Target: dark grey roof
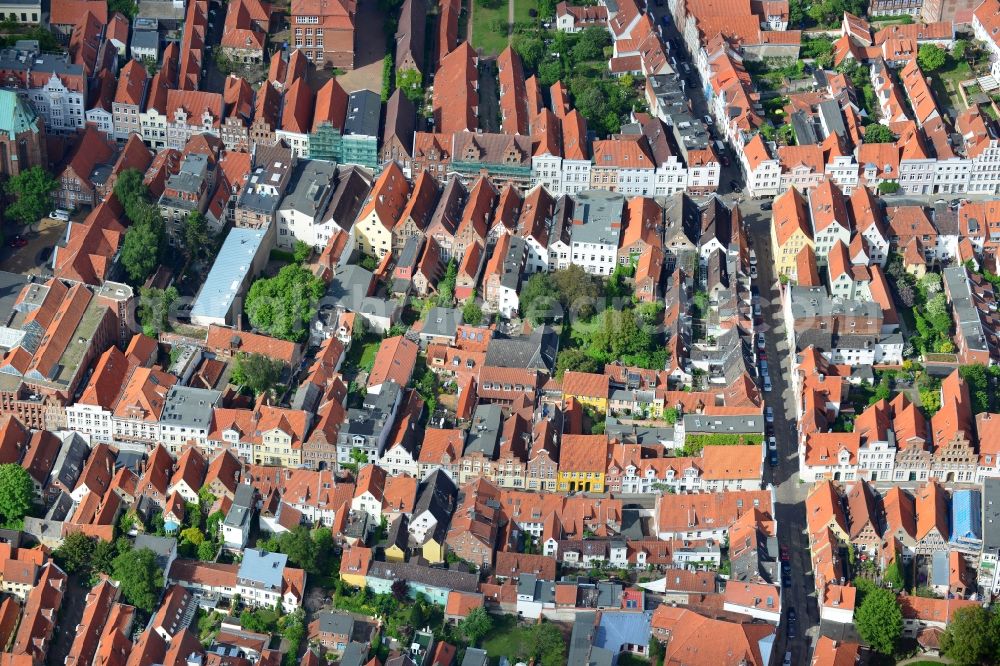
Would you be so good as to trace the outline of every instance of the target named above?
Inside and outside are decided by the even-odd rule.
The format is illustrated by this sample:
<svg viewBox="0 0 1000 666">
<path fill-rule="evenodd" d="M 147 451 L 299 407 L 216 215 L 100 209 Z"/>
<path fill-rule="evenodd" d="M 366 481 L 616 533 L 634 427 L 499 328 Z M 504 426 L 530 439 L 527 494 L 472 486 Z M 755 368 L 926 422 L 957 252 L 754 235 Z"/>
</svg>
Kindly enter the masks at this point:
<svg viewBox="0 0 1000 666">
<path fill-rule="evenodd" d="M 605 431 L 610 437 L 614 437 L 626 443 L 633 443 L 651 445 L 660 445 L 664 442 L 674 443 L 674 427 L 659 427 L 641 424 L 642 423 L 622 424 L 613 417 L 607 417 L 605 424 Z"/>
<path fill-rule="evenodd" d="M 407 239 L 399 255 L 397 262 L 397 267 L 415 267 L 420 256 L 425 240 L 424 236 L 414 235 Z"/>
<path fill-rule="evenodd" d="M 14 304 L 24 285 L 28 284 L 31 279 L 27 276 L 4 271 L 0 271 L 0 325 L 8 325 L 15 315 Z"/>
<path fill-rule="evenodd" d="M 158 49 L 160 44 L 159 33 L 155 31 L 137 30 L 132 33 L 131 42 L 131 47 L 141 49 Z"/>
<path fill-rule="evenodd" d="M 494 335 L 489 344 L 485 364 L 490 366 L 514 368 L 525 368 L 542 370 L 550 373 L 554 372 L 556 355 L 558 350 L 558 336 L 550 326 L 544 325 L 534 330 L 529 336 L 509 337 L 499 333 Z"/>
<path fill-rule="evenodd" d="M 347 614 L 329 611 L 324 611 L 319 614 L 318 619 L 320 632 L 327 633 L 350 636 L 352 635 L 355 622 L 353 617 Z"/>
<path fill-rule="evenodd" d="M 296 164 L 284 199 L 281 203 L 280 209 L 294 210 L 313 218 L 317 217 L 326 207 L 333 190 L 333 184 L 336 174 L 336 167 L 333 163 L 319 160 L 303 160 Z"/>
<path fill-rule="evenodd" d="M 431 513 L 439 523 L 447 523 L 454 509 L 457 495 L 457 488 L 452 479 L 443 471 L 436 469 L 421 483 L 412 516 L 417 517 L 426 511 Z"/>
<path fill-rule="evenodd" d="M 372 185 L 370 179 L 361 168 L 352 166 L 338 168 L 336 187 L 330 199 L 327 209 L 323 215 L 324 222 L 331 219 L 341 228 L 347 230 L 351 229 L 362 206 L 370 191 Z"/>
<path fill-rule="evenodd" d="M 842 138 L 848 138 L 849 136 L 847 129 L 844 123 L 840 105 L 836 100 L 825 100 L 818 105 L 818 111 L 828 134 L 835 134 Z"/>
<path fill-rule="evenodd" d="M 612 666 L 616 655 L 605 649 L 594 646 L 597 635 L 597 628 L 596 624 L 597 614 L 593 612 L 583 612 L 577 614 L 572 629 L 567 660 L 567 666 Z"/>
<path fill-rule="evenodd" d="M 759 415 L 723 415 L 685 414 L 682 419 L 686 434 L 763 434 L 763 417 Z"/>
<path fill-rule="evenodd" d="M 478 648 L 468 648 L 463 659 L 461 666 L 486 666 L 488 663 L 488 656 L 486 651 Z"/>
<path fill-rule="evenodd" d="M 454 338 L 458 327 L 462 322 L 462 311 L 456 308 L 434 307 L 429 310 L 424 322 L 423 328 L 421 332 L 421 337 L 441 337 Z"/>
<path fill-rule="evenodd" d="M 221 391 L 175 385 L 170 388 L 166 397 L 161 418 L 161 423 L 169 426 L 180 426 L 206 430 L 210 427 L 214 406 L 218 403 L 221 397 Z"/>
<path fill-rule="evenodd" d="M 50 478 L 56 480 L 65 488 L 74 488 L 90 451 L 89 446 L 78 433 L 72 433 L 62 438 L 62 446 L 53 466 Z"/>
<path fill-rule="evenodd" d="M 350 642 L 344 652 L 339 662 L 340 666 L 364 666 L 368 658 L 369 645 L 357 642 Z"/>
<path fill-rule="evenodd" d="M 162 570 L 165 570 L 168 562 L 171 557 L 176 555 L 177 539 L 170 537 L 163 537 L 146 534 L 140 534 L 135 538 L 134 545 L 135 550 L 147 548 L 154 552 L 157 566 Z"/>
<path fill-rule="evenodd" d="M 791 116 L 791 123 L 797 145 L 812 145 L 818 143 L 818 138 L 811 118 L 803 110 L 796 110 Z"/>
<path fill-rule="evenodd" d="M 406 514 L 401 514 L 389 524 L 387 535 L 383 547 L 387 548 L 394 545 L 401 549 L 405 552 L 408 547 L 408 518 Z"/>
<path fill-rule="evenodd" d="M 477 592 L 479 581 L 478 576 L 458 569 L 446 569 L 421 565 L 413 562 L 401 563 L 375 561 L 370 564 L 369 576 L 386 580 L 393 580 L 402 579 L 412 583 L 416 583 L 448 590 L 455 590 L 463 592 Z"/>
<path fill-rule="evenodd" d="M 46 512 L 45 519 L 51 521 L 63 521 L 69 516 L 69 512 L 73 507 L 74 503 L 72 498 L 66 491 L 60 491 L 55 500 L 49 507 L 48 511 Z"/>
<path fill-rule="evenodd" d="M 473 416 L 472 423 L 463 454 L 480 453 L 493 460 L 498 456 L 500 435 L 503 424 L 503 417 L 501 407 L 495 404 L 480 404 L 475 409 Z"/>
<path fill-rule="evenodd" d="M 378 137 L 381 111 L 381 99 L 378 93 L 366 89 L 353 92 L 349 95 L 347 113 L 345 121 L 344 134 L 371 137 Z"/>
<path fill-rule="evenodd" d="M 983 552 L 993 554 L 1000 552 L 1000 478 L 989 477 L 984 479 L 982 486 L 982 520 Z"/>
<path fill-rule="evenodd" d="M 621 222 L 623 218 L 625 202 L 624 196 L 616 193 L 602 190 L 586 190 L 574 195 L 574 220 L 581 222 L 572 226 L 571 236 L 574 243 L 588 243 L 618 246 L 621 232 Z"/>
</svg>

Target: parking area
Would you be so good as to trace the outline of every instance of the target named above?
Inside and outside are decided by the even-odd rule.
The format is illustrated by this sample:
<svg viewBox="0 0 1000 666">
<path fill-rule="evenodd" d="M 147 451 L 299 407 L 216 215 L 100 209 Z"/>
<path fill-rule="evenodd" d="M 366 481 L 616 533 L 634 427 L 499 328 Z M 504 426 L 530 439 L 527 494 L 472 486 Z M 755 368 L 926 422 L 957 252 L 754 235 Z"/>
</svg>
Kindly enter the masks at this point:
<svg viewBox="0 0 1000 666">
<path fill-rule="evenodd" d="M 18 234 L 28 242 L 26 246 L 14 249 L 7 244 L 0 251 L 0 269 L 14 273 L 36 275 L 50 274 L 51 270 L 48 263 L 51 259 L 51 255 L 54 247 L 64 236 L 67 225 L 65 222 L 46 217 L 34 226 L 34 230 L 30 228 L 24 228 Z M 9 239 L 15 235 L 11 230 L 5 230 L 5 236 Z"/>
</svg>

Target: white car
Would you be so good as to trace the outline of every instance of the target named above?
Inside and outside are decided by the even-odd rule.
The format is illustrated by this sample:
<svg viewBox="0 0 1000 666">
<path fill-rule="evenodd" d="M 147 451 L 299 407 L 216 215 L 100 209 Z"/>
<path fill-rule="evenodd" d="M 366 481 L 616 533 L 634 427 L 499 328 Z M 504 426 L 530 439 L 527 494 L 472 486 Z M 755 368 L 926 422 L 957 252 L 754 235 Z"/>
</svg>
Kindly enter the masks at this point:
<svg viewBox="0 0 1000 666">
<path fill-rule="evenodd" d="M 50 218 L 62 221 L 69 221 L 69 212 L 63 209 L 58 209 L 51 211 L 49 216 Z"/>
<path fill-rule="evenodd" d="M 768 449 L 772 451 L 776 451 L 776 437 L 772 436 L 768 438 Z"/>
<path fill-rule="evenodd" d="M 792 666 L 792 655 L 791 651 L 787 651 L 784 656 L 783 662 L 783 666 Z"/>
<path fill-rule="evenodd" d="M 763 388 L 765 392 L 771 392 L 772 388 L 771 380 L 770 380 L 769 376 L 764 376 L 763 381 Z"/>
</svg>

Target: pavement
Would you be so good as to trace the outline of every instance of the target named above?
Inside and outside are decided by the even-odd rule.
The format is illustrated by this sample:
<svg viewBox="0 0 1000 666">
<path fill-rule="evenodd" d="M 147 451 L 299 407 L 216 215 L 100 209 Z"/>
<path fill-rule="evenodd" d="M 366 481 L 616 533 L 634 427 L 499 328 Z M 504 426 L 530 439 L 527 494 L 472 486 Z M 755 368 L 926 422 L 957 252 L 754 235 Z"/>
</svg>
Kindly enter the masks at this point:
<svg viewBox="0 0 1000 666">
<path fill-rule="evenodd" d="M 779 663 L 786 651 L 791 651 L 791 664 L 805 664 L 810 662 L 814 643 L 820 632 L 818 606 L 811 569 L 805 507 L 808 487 L 799 481 L 796 416 L 790 382 L 794 350 L 790 350 L 781 311 L 781 293 L 770 248 L 771 213 L 762 209 L 765 200 L 744 199 L 742 194 L 729 186 L 733 180 L 742 188 L 743 178 L 736 159 L 731 159 L 731 166 L 723 167 L 718 194 L 730 206 L 738 203 L 758 258 L 758 277 L 755 282 L 760 294 L 767 353 L 773 390 L 763 394 L 765 403 L 775 413 L 774 432 L 779 458 L 779 465 L 774 468 L 767 465 L 764 479 L 775 487 L 774 515 L 778 525 L 778 541 L 787 547 L 790 555 L 791 586 L 782 588 L 782 620 L 777 629 L 773 663 Z M 688 87 L 691 108 L 696 115 L 703 116 L 710 112 L 700 86 L 693 80 Z M 797 617 L 797 633 L 794 639 L 788 637 L 787 617 L 789 609 L 795 609 Z M 665 31 L 665 36 L 683 47 L 683 40 L 672 21 Z"/>
<path fill-rule="evenodd" d="M 774 431 L 779 457 L 779 465 L 775 468 L 769 467 L 765 475 L 775 487 L 775 518 L 778 524 L 778 539 L 790 552 L 791 586 L 783 587 L 782 608 L 783 617 L 778 629 L 776 652 L 779 656 L 791 650 L 793 664 L 808 663 L 811 656 L 811 648 L 819 634 L 819 614 L 811 568 L 806 522 L 805 502 L 809 486 L 799 482 L 799 471 L 794 400 L 790 385 L 791 367 L 794 354 L 789 346 L 781 311 L 780 285 L 774 272 L 774 264 L 770 247 L 770 212 L 761 210 L 761 201 L 748 201 L 740 204 L 758 260 L 758 278 L 756 282 L 760 295 L 765 328 L 766 350 L 771 370 L 772 392 L 763 393 L 766 406 L 771 408 L 775 414 Z M 788 638 L 787 612 L 794 608 L 797 615 L 797 638 Z"/>
<path fill-rule="evenodd" d="M 4 236 L 9 239 L 16 234 L 20 235 L 29 242 L 24 248 L 12 248 L 6 245 L 0 247 L 0 269 L 14 273 L 41 276 L 51 274 L 51 254 L 56 244 L 64 238 L 67 223 L 47 217 L 29 228 L 4 228 Z M 83 216 L 78 216 L 77 221 L 82 221 Z M 43 254 L 48 260 L 42 260 Z"/>
</svg>

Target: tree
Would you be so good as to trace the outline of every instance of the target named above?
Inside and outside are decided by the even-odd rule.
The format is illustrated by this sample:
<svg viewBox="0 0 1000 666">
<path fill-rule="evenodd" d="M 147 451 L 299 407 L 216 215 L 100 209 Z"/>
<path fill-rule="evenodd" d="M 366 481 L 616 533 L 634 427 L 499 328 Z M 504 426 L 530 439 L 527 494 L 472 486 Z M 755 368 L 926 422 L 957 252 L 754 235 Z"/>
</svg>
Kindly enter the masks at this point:
<svg viewBox="0 0 1000 666">
<path fill-rule="evenodd" d="M 997 634 L 989 612 L 979 605 L 963 607 L 955 611 L 941 638 L 941 652 L 956 664 L 971 666 L 988 662 L 995 654 L 997 647 Z"/>
<path fill-rule="evenodd" d="M 969 46 L 968 40 L 963 39 L 959 39 L 954 42 L 951 53 L 952 58 L 957 62 L 964 60 Z"/>
<path fill-rule="evenodd" d="M 147 189 L 144 183 L 144 174 L 136 169 L 125 169 L 118 177 L 115 182 L 113 190 L 116 197 L 125 211 L 126 215 L 130 215 L 138 205 L 146 200 Z"/>
<path fill-rule="evenodd" d="M 587 354 L 584 350 L 576 348 L 567 348 L 559 353 L 557 357 L 557 378 L 560 380 L 566 371 L 571 371 L 591 373 L 599 373 L 602 369 L 601 363 L 593 357 Z"/>
<path fill-rule="evenodd" d="M 140 300 L 138 310 L 138 318 L 142 326 L 143 333 L 150 338 L 156 339 L 161 331 L 168 330 L 168 317 L 170 308 L 179 296 L 176 288 L 171 286 L 166 289 L 149 288 L 145 287 L 140 288 Z"/>
<path fill-rule="evenodd" d="M 153 274 L 159 265 L 164 230 L 162 221 L 157 214 L 157 220 L 144 220 L 140 222 L 133 220 L 133 224 L 126 231 L 119 260 L 125 271 L 130 283 L 134 285 L 142 285 L 149 276 Z"/>
<path fill-rule="evenodd" d="M 453 304 L 455 287 L 457 282 L 457 264 L 454 258 L 447 263 L 445 274 L 438 284 L 438 296 L 437 301 L 439 306 L 445 307 L 449 307 Z"/>
<path fill-rule="evenodd" d="M 519 297 L 520 308 L 522 316 L 526 317 L 534 324 L 540 324 L 543 320 L 556 314 L 553 310 L 552 306 L 556 299 L 552 296 L 554 288 L 551 282 L 549 274 L 542 272 L 533 274 L 523 285 Z"/>
<path fill-rule="evenodd" d="M 466 324 L 474 326 L 479 326 L 482 322 L 483 314 L 481 308 L 476 301 L 475 295 L 474 295 L 467 299 L 462 309 L 463 321 Z"/>
<path fill-rule="evenodd" d="M 315 306 L 324 291 L 324 283 L 304 267 L 298 264 L 289 264 L 282 268 L 276 277 L 256 280 L 251 287 L 246 298 L 245 308 L 251 324 L 254 328 L 274 337 L 294 342 L 300 342 L 307 336 L 309 323 L 315 313 Z"/>
<path fill-rule="evenodd" d="M 459 624 L 459 629 L 471 645 L 475 645 L 492 630 L 493 622 L 491 617 L 484 607 L 480 606 L 473 609 Z"/>
<path fill-rule="evenodd" d="M 947 52 L 942 48 L 933 44 L 925 43 L 919 47 L 917 59 L 919 67 L 926 73 L 932 73 L 944 67 L 948 58 Z"/>
<path fill-rule="evenodd" d="M 196 210 L 189 213 L 185 219 L 183 234 L 186 248 L 191 261 L 207 255 L 210 250 L 210 237 L 205 216 L 199 211 Z"/>
<path fill-rule="evenodd" d="M 892 586 L 894 590 L 898 591 L 903 589 L 905 585 L 905 580 L 903 575 L 897 558 L 886 568 L 885 580 Z"/>
<path fill-rule="evenodd" d="M 239 354 L 235 357 L 231 379 L 234 384 L 246 387 L 256 395 L 272 390 L 280 379 L 285 366 L 282 361 L 260 354 L 253 353 L 249 354 Z"/>
<path fill-rule="evenodd" d="M 135 18 L 138 13 L 138 6 L 134 0 L 108 0 L 108 11 L 109 15 L 117 11 L 127 17 L 130 21 Z"/>
<path fill-rule="evenodd" d="M 312 251 L 312 247 L 307 243 L 301 240 L 297 240 L 295 243 L 293 253 L 293 260 L 299 264 L 305 263 L 310 258 Z"/>
<path fill-rule="evenodd" d="M 409 68 L 402 68 L 396 71 L 396 83 L 397 87 L 409 100 L 415 104 L 422 104 L 424 97 L 424 92 L 422 78 L 422 74 L 419 69 Z"/>
<path fill-rule="evenodd" d="M 566 662 L 566 643 L 559 629 L 553 624 L 546 622 L 533 626 L 529 639 L 531 655 L 537 657 L 539 666 L 564 666 Z"/>
<path fill-rule="evenodd" d="M 381 96 L 381 101 L 384 103 L 388 101 L 392 94 L 394 86 L 394 74 L 393 55 L 390 53 L 384 57 L 383 64 Z M 221 50 L 216 51 L 221 53 Z"/>
<path fill-rule="evenodd" d="M 938 293 L 942 288 L 942 279 L 940 273 L 928 272 L 917 281 L 918 285 L 924 293 L 930 295 Z"/>
<path fill-rule="evenodd" d="M 892 143 L 896 141 L 896 138 L 888 127 L 879 123 L 875 123 L 867 126 L 864 131 L 864 143 Z"/>
<path fill-rule="evenodd" d="M 35 166 L 11 178 L 7 183 L 5 189 L 6 193 L 14 197 L 14 201 L 6 206 L 5 215 L 10 219 L 25 225 L 36 223 L 50 211 L 52 203 L 51 195 L 59 186 L 58 181 L 42 167 Z"/>
<path fill-rule="evenodd" d="M 861 636 L 871 648 L 883 654 L 892 655 L 895 649 L 896 644 L 901 635 L 903 626 L 901 610 L 894 593 L 886 589 L 876 588 L 865 595 L 863 600 L 855 615 L 855 624 Z"/>
<path fill-rule="evenodd" d="M 391 593 L 393 598 L 398 602 L 405 603 L 408 601 L 409 585 L 407 581 L 402 579 L 395 579 L 391 585 Z"/>
<path fill-rule="evenodd" d="M 129 603 L 146 612 L 151 612 L 155 609 L 160 591 L 163 586 L 163 571 L 156 565 L 156 557 L 153 551 L 147 548 L 143 548 L 138 550 L 121 554 L 114 560 L 112 577 L 120 583 L 122 594 Z"/>
<path fill-rule="evenodd" d="M 198 547 L 197 551 L 198 559 L 205 561 L 213 561 L 218 551 L 218 547 L 214 541 L 204 540 Z"/>
<path fill-rule="evenodd" d="M 524 67 L 530 70 L 536 71 L 545 54 L 545 47 L 544 43 L 540 37 L 530 34 L 518 34 L 513 37 L 511 44 L 512 49 L 521 57 Z"/>
<path fill-rule="evenodd" d="M 34 484 L 28 472 L 18 464 L 2 464 L 0 468 L 0 517 L 3 521 L 3 526 L 8 529 L 19 529 L 34 500 Z"/>
<path fill-rule="evenodd" d="M 562 78 L 562 65 L 559 59 L 554 58 L 547 59 L 538 65 L 538 75 L 541 85 L 546 87 L 550 86 Z"/>
<path fill-rule="evenodd" d="M 676 407 L 669 407 L 664 409 L 662 415 L 662 419 L 671 425 L 675 424 L 680 417 L 680 413 Z"/>
<path fill-rule="evenodd" d="M 593 277 L 577 264 L 572 264 L 566 268 L 555 271 L 551 274 L 551 282 L 565 311 L 586 320 L 593 316 L 596 311 L 596 306 L 600 296 L 600 287 Z"/>
<path fill-rule="evenodd" d="M 205 541 L 205 537 L 201 530 L 195 527 L 191 527 L 181 531 L 180 536 L 183 541 L 189 543 L 196 547 L 201 545 Z"/>
<path fill-rule="evenodd" d="M 977 414 L 990 411 L 991 405 L 989 387 L 989 381 L 987 375 L 986 367 L 981 364 L 974 364 L 959 367 L 960 378 L 966 381 L 973 404 L 973 413 Z"/>
<path fill-rule="evenodd" d="M 61 545 L 53 553 L 56 562 L 66 573 L 70 574 L 85 571 L 92 565 L 95 548 L 95 540 L 81 532 L 75 532 L 66 536 Z"/>
</svg>

